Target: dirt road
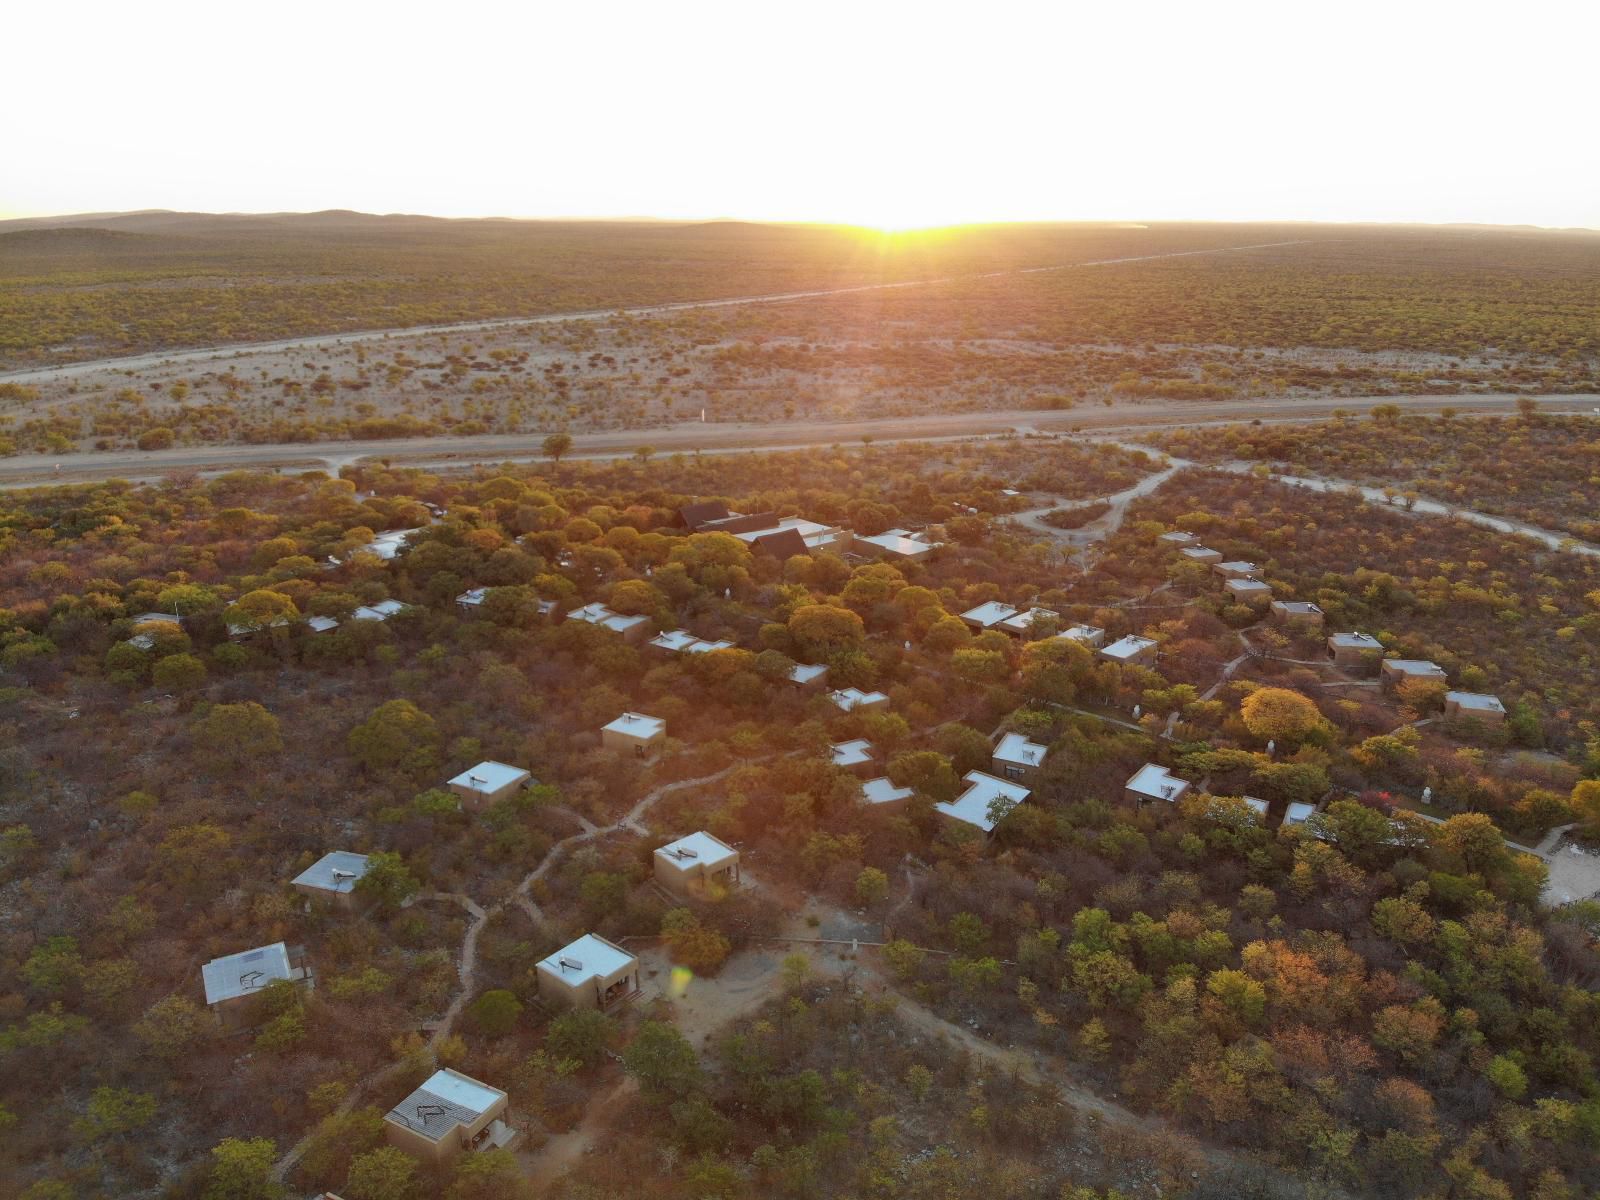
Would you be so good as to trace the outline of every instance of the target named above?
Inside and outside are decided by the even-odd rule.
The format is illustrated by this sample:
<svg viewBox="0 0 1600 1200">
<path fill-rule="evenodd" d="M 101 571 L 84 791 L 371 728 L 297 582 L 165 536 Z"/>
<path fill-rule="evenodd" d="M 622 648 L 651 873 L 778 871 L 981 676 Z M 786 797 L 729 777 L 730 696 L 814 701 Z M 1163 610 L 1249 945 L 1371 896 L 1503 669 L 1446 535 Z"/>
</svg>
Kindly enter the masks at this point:
<svg viewBox="0 0 1600 1200">
<path fill-rule="evenodd" d="M 1166 402 L 1070 411 L 1006 410 L 975 413 L 938 413 L 912 418 L 885 418 L 846 422 L 686 423 L 667 427 L 573 435 L 572 457 L 600 459 L 629 458 L 646 443 L 658 454 L 751 452 L 861 443 L 933 442 L 1024 434 L 1061 434 L 1081 430 L 1105 434 L 1151 427 L 1197 427 L 1258 419 L 1268 424 L 1324 420 L 1337 409 L 1359 413 L 1384 403 L 1423 413 L 1449 406 L 1468 416 L 1512 412 L 1519 397 L 1508 395 L 1460 396 L 1432 395 L 1277 399 L 1215 403 Z M 214 473 L 237 470 L 336 470 L 367 460 L 439 469 L 542 460 L 542 434 L 406 438 L 369 441 L 187 447 L 168 450 L 14 456 L 0 460 L 0 487 L 109 480 L 152 481 L 174 472 Z M 1540 397 L 1544 412 L 1587 414 L 1600 400 L 1600 394 Z"/>
</svg>

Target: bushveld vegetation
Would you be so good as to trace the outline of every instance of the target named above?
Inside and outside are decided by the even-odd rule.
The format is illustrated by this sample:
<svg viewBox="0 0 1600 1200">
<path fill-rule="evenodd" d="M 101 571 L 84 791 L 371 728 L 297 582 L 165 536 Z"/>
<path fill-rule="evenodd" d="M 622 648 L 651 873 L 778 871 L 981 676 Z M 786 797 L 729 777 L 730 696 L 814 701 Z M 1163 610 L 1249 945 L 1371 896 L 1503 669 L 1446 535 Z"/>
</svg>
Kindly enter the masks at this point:
<svg viewBox="0 0 1600 1200">
<path fill-rule="evenodd" d="M 1600 423 L 1588 419 L 1527 415 L 1517 419 L 1457 420 L 1448 415 L 1435 419 L 1413 417 L 1379 408 L 1370 421 L 1344 420 L 1297 426 L 1234 426 L 1165 432 L 1150 440 L 1175 454 L 1204 462 L 1240 460 L 1268 463 L 1288 472 L 1302 472 L 1394 489 L 1399 499 L 1424 496 L 1483 512 L 1505 516 L 1590 541 L 1600 540 Z"/>
<path fill-rule="evenodd" d="M 1239 233 L 1226 227 L 1135 229 L 1106 226 L 998 226 L 901 236 L 840 227 L 703 223 L 453 221 L 328 213 L 268 218 L 167 214 L 136 215 L 63 228 L 0 228 L 0 352 L 14 364 L 321 333 L 855 285 L 1069 261 L 1226 244 Z"/>
<path fill-rule="evenodd" d="M 881 970 L 909 1007 L 1041 1052 L 1061 1071 L 1211 1142 L 1259 1153 L 1265 1169 L 1368 1196 L 1573 1196 L 1598 1187 L 1596 906 L 1540 907 L 1544 865 L 1503 841 L 1571 821 L 1600 835 L 1600 756 L 1589 677 L 1599 586 L 1586 562 L 1469 528 L 1193 471 L 1168 483 L 1087 560 L 1006 520 L 1046 491 L 1101 496 L 1150 469 L 1139 454 L 1044 439 L 513 467 L 450 478 L 375 465 L 339 478 L 242 474 L 0 495 L 0 905 L 0 1119 L 8 1128 L 0 1185 L 28 1197 L 276 1195 L 265 1168 L 309 1130 L 293 1186 L 352 1195 L 517 1196 L 516 1169 L 501 1157 L 437 1182 L 378 1148 L 381 1114 L 429 1069 L 419 1031 L 456 996 L 464 911 L 429 894 L 460 891 L 489 908 L 464 1018 L 437 1047 L 438 1059 L 506 1089 L 534 1135 L 568 1129 L 617 1078 L 609 1046 L 642 1089 L 617 1158 L 584 1163 L 567 1196 L 608 1195 L 619 1163 L 654 1163 L 634 1184 L 646 1196 L 1038 1194 L 1038 1185 L 1238 1195 L 1246 1183 L 1180 1139 L 1135 1146 L 1086 1132 L 1044 1087 L 902 1037 L 887 1004 L 797 971 L 782 1002 L 700 1054 L 648 1013 L 597 1025 L 538 1007 L 532 965 L 577 932 L 651 939 L 705 972 L 779 930 L 802 896 L 892 924 Z M 1156 536 L 1177 523 L 1348 625 L 1447 666 L 1454 684 L 1501 692 L 1513 714 L 1503 730 L 1431 720 L 1440 696 L 1424 687 L 1389 697 L 1326 665 L 1320 638 L 1263 624 Z M 672 517 L 685 501 L 710 497 L 875 531 L 916 526 L 947 545 L 929 562 L 762 556 L 727 534 L 688 534 Z M 273 990 L 263 1026 L 219 1038 L 198 1000 L 202 961 L 281 939 L 308 947 L 318 988 Z M 646 885 L 651 849 L 695 827 L 741 843 L 760 866 L 760 889 L 683 913 Z M 1003 814 L 991 842 L 936 815 L 1003 725 L 1053 748 L 1029 801 Z M 1159 641 L 1157 669 L 1117 665 L 1065 640 L 971 632 L 958 614 L 991 598 Z M 306 910 L 285 881 L 334 847 L 384 855 L 365 914 Z M 590 600 L 735 647 L 681 658 L 629 645 L 601 628 L 540 616 Z M 538 784 L 474 817 L 458 812 L 441 782 L 485 757 L 529 767 Z M 870 810 L 826 747 L 866 736 L 913 799 L 897 814 Z M 667 782 L 707 780 L 664 795 L 643 820 L 562 855 L 530 890 L 538 911 L 504 900 L 582 820 L 608 826 Z M 604 752 L 597 730 L 624 710 L 664 717 L 670 739 L 654 763 Z M 787 682 L 794 661 L 826 663 L 830 685 L 884 690 L 888 711 L 847 713 Z M 1123 781 L 1154 760 L 1197 785 L 1176 809 L 1125 805 Z M 417 530 L 392 563 L 364 551 L 376 531 Z M 385 622 L 350 620 L 355 607 L 393 597 L 410 606 Z M 1314 823 L 1275 829 L 1291 802 L 1323 803 Z M 488 587 L 480 615 L 464 616 L 455 596 Z M 1428 786 L 1440 825 L 1408 815 Z M 182 630 L 133 623 L 176 608 Z M 1267 824 L 1235 798 L 1265 800 Z"/>
<path fill-rule="evenodd" d="M 12 336 L 11 362 L 61 362 L 122 351 L 715 296 L 780 292 L 914 278 L 947 282 L 770 304 L 651 313 L 255 353 L 235 361 L 106 370 L 71 379 L 0 385 L 0 449 L 55 452 L 246 441 L 259 443 L 636 428 L 690 421 L 836 420 L 921 413 L 1292 396 L 1600 392 L 1593 314 L 1600 239 L 1586 234 L 1185 225 L 1132 229 L 1085 226 L 1000 227 L 890 238 L 853 230 L 728 225 L 604 227 L 310 218 L 289 230 L 194 219 L 187 235 L 102 229 L 0 233 L 0 327 Z M 1101 260 L 1254 245 L 1262 248 L 1094 265 Z M 1005 274 L 1028 265 L 1066 268 Z"/>
</svg>

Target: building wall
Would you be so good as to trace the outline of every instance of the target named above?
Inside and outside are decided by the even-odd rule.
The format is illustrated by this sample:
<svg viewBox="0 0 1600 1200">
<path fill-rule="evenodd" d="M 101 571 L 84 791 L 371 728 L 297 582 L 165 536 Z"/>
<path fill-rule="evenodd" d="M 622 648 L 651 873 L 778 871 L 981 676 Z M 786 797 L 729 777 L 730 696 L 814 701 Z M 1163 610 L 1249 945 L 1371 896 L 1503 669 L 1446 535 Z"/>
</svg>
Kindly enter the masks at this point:
<svg viewBox="0 0 1600 1200">
<path fill-rule="evenodd" d="M 1039 772 L 1039 767 L 1030 766 L 1003 761 L 997 758 L 991 758 L 990 773 L 996 777 L 1010 781 L 1030 783 L 1035 780 Z"/>
<path fill-rule="evenodd" d="M 326 904 L 343 909 L 354 909 L 365 906 L 365 898 L 355 891 L 337 892 L 302 884 L 292 884 L 293 889 L 299 893 L 310 898 L 314 902 Z"/>
<path fill-rule="evenodd" d="M 664 734 L 659 734 L 649 738 L 641 738 L 619 731 L 602 729 L 602 745 L 605 749 L 621 754 L 632 755 L 642 746 L 646 757 L 654 754 L 660 742 L 664 740 Z"/>
<path fill-rule="evenodd" d="M 633 981 L 637 987 L 637 959 L 622 969 L 601 979 L 589 979 L 581 983 L 570 982 L 541 965 L 536 969 L 540 997 L 551 1003 L 568 1007 L 601 1008 L 601 997 L 614 984 L 631 976 L 635 977 Z"/>
<path fill-rule="evenodd" d="M 655 880 L 670 892 L 682 896 L 692 896 L 704 894 L 711 886 L 732 887 L 734 874 L 738 861 L 736 857 L 720 865 L 713 871 L 709 871 L 703 863 L 697 863 L 687 869 L 680 869 L 659 855 L 653 855 Z"/>
<path fill-rule="evenodd" d="M 476 812 L 486 808 L 498 801 L 513 795 L 525 785 L 525 780 L 512 783 L 492 792 L 484 792 L 464 785 L 452 784 L 446 786 L 460 799 L 463 809 L 469 812 Z"/>
<path fill-rule="evenodd" d="M 1504 714 L 1499 712 L 1468 709 L 1464 708 L 1459 702 L 1447 700 L 1444 707 L 1445 715 L 1450 718 L 1461 719 L 1477 719 L 1487 726 L 1496 726 L 1502 724 L 1505 718 Z"/>
</svg>

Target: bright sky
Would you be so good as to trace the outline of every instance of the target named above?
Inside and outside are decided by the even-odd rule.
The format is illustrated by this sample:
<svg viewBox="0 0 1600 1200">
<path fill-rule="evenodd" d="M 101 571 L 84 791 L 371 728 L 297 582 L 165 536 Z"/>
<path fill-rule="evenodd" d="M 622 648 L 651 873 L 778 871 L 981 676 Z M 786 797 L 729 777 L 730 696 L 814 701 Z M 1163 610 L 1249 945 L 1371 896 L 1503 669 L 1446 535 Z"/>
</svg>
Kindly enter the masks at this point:
<svg viewBox="0 0 1600 1200">
<path fill-rule="evenodd" d="M 1600 227 L 1600 143 L 1593 52 L 1600 39 L 1600 5 L 1591 0 L 1299 2 L 1041 3 L 866 0 L 506 3 L 328 0 L 263 3 L 84 1 L 11 5 L 5 23 L 6 69 L 0 76 L 0 217 L 147 208 L 223 211 L 348 209 L 445 215 L 710 217 L 840 221 L 897 227 L 987 219 L 1268 219 L 1458 221 Z"/>
</svg>

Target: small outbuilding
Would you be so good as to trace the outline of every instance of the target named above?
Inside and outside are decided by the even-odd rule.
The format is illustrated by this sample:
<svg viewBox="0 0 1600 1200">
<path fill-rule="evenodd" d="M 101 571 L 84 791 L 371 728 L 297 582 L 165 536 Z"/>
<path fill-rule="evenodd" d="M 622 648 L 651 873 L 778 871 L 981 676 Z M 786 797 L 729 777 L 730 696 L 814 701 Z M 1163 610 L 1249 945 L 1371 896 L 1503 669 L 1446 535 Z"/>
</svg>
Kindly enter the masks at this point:
<svg viewBox="0 0 1600 1200">
<path fill-rule="evenodd" d="M 1213 565 L 1221 562 L 1222 556 L 1220 552 L 1203 546 L 1191 546 L 1180 552 L 1185 560 L 1205 565 Z"/>
<path fill-rule="evenodd" d="M 907 560 L 923 560 L 929 558 L 942 548 L 943 543 L 928 541 L 925 534 L 909 532 L 903 529 L 894 529 L 878 535 L 868 536 L 856 536 L 853 547 L 862 554 L 875 554 L 880 557 Z"/>
<path fill-rule="evenodd" d="M 1501 725 L 1508 715 L 1503 704 L 1495 695 L 1456 691 L 1446 691 L 1443 709 L 1446 717 L 1460 719 L 1467 718 L 1479 720 L 1488 725 Z"/>
<path fill-rule="evenodd" d="M 1301 601 L 1284 601 L 1274 600 L 1270 607 L 1270 616 L 1274 623 L 1296 630 L 1305 631 L 1322 629 L 1326 615 L 1316 603 Z"/>
<path fill-rule="evenodd" d="M 596 601 L 568 612 L 566 620 L 590 624 L 617 634 L 630 644 L 640 644 L 646 639 L 650 625 L 649 618 L 642 615 L 622 615 L 614 612 L 604 603 Z"/>
<path fill-rule="evenodd" d="M 1104 629 L 1084 624 L 1076 624 L 1056 635 L 1057 638 L 1078 642 L 1088 648 L 1094 649 L 1100 647 L 1103 643 L 1106 635 Z"/>
<path fill-rule="evenodd" d="M 1266 582 L 1252 578 L 1230 578 L 1225 583 L 1225 590 L 1231 597 L 1240 602 L 1253 604 L 1266 602 L 1271 596 L 1271 587 Z"/>
<path fill-rule="evenodd" d="M 981 631 L 1000 625 L 1004 621 L 1018 615 L 1019 610 L 1013 606 L 999 601 L 988 601 L 961 614 L 961 620 L 974 630 Z"/>
<path fill-rule="evenodd" d="M 1059 619 L 1059 614 L 1053 610 L 1040 607 L 1033 607 L 1019 612 L 999 622 L 998 628 L 1010 635 L 1021 638 L 1036 636 L 1040 631 L 1038 627 L 1042 623 L 1045 630 L 1051 628 Z"/>
<path fill-rule="evenodd" d="M 1199 540 L 1198 535 L 1190 532 L 1179 530 L 1174 530 L 1160 535 L 1158 540 L 1169 545 L 1185 546 L 1193 544 Z"/>
<path fill-rule="evenodd" d="M 665 723 L 663 719 L 636 713 L 626 712 L 602 728 L 602 744 L 605 749 L 622 754 L 630 754 L 637 758 L 646 759 L 654 755 L 665 740 L 666 732 Z"/>
<path fill-rule="evenodd" d="M 294 878 L 290 884 L 294 890 L 314 900 L 325 900 L 342 907 L 353 907 L 357 901 L 356 885 L 368 870 L 368 855 L 344 851 L 333 851 L 326 854 Z"/>
<path fill-rule="evenodd" d="M 1151 763 L 1140 768 L 1125 784 L 1124 798 L 1138 805 L 1157 800 L 1172 803 L 1178 802 L 1188 791 L 1191 785 L 1186 781 L 1174 775 L 1166 767 Z"/>
<path fill-rule="evenodd" d="M 706 831 L 690 834 L 655 850 L 653 857 L 654 877 L 661 886 L 675 895 L 690 896 L 725 893 L 738 887 L 740 879 L 739 852 Z"/>
<path fill-rule="evenodd" d="M 1158 652 L 1158 643 L 1153 639 L 1135 635 L 1128 635 L 1109 645 L 1100 649 L 1099 653 L 1103 658 L 1126 665 L 1153 667 L 1156 661 Z"/>
<path fill-rule="evenodd" d="M 862 786 L 865 803 L 872 808 L 887 810 L 902 806 L 913 796 L 914 790 L 908 787 L 897 786 L 887 776 L 867 780 Z"/>
<path fill-rule="evenodd" d="M 1414 660 L 1394 658 L 1382 660 L 1380 664 L 1381 679 L 1386 686 L 1393 687 L 1408 679 L 1420 679 L 1444 683 L 1447 679 L 1447 674 L 1443 668 L 1428 660 Z"/>
<path fill-rule="evenodd" d="M 480 811 L 501 800 L 513 795 L 531 782 L 531 774 L 528 770 L 487 759 L 449 780 L 447 786 L 460 800 L 462 808 L 470 813 Z"/>
<path fill-rule="evenodd" d="M 384 1117 L 385 1136 L 390 1145 L 430 1165 L 444 1165 L 463 1153 L 515 1147 L 521 1134 L 507 1124 L 508 1094 L 450 1068 L 439 1069 Z"/>
<path fill-rule="evenodd" d="M 790 681 L 803 691 L 816 691 L 825 686 L 828 669 L 826 665 L 818 664 L 797 664 L 791 668 L 788 677 Z"/>
<path fill-rule="evenodd" d="M 1349 670 L 1368 668 L 1382 656 L 1383 646 L 1374 636 L 1360 632 L 1332 634 L 1327 640 L 1328 656 L 1338 668 Z"/>
<path fill-rule="evenodd" d="M 1007 732 L 1001 738 L 992 755 L 992 766 L 996 774 L 1011 782 L 1033 782 L 1048 753 L 1048 747 L 1030 740 L 1022 734 L 1015 732 Z"/>
<path fill-rule="evenodd" d="M 862 776 L 870 775 L 876 767 L 876 760 L 871 742 L 867 739 L 856 739 L 835 744 L 830 746 L 832 765 Z"/>
<path fill-rule="evenodd" d="M 1213 565 L 1214 572 L 1225 578 L 1244 578 L 1254 576 L 1259 573 L 1259 568 L 1253 563 L 1246 561 L 1236 560 L 1225 562 L 1218 562 Z"/>
<path fill-rule="evenodd" d="M 535 965 L 539 995 L 550 1003 L 566 1007 L 593 1008 L 603 1012 L 613 1011 L 641 993 L 637 958 L 599 935 L 586 934 Z"/>
<path fill-rule="evenodd" d="M 829 693 L 829 700 L 844 712 L 869 711 L 885 708 L 889 705 L 889 698 L 886 694 L 876 691 L 865 692 L 852 686 Z"/>
<path fill-rule="evenodd" d="M 224 1029 L 231 1030 L 246 1028 L 260 1020 L 260 996 L 271 983 L 282 981 L 310 986 L 313 977 L 303 947 L 288 947 L 282 941 L 266 946 L 217 958 L 202 966 L 202 979 L 206 1004 L 218 1017 Z"/>
<path fill-rule="evenodd" d="M 1027 800 L 1031 793 L 1030 789 L 1020 784 L 1001 779 L 984 772 L 972 770 L 962 778 L 968 785 L 967 789 L 953 801 L 935 804 L 935 811 L 948 819 L 978 828 L 986 834 L 991 833 L 998 823 L 997 816 L 1001 816 L 1012 807 Z"/>
</svg>

